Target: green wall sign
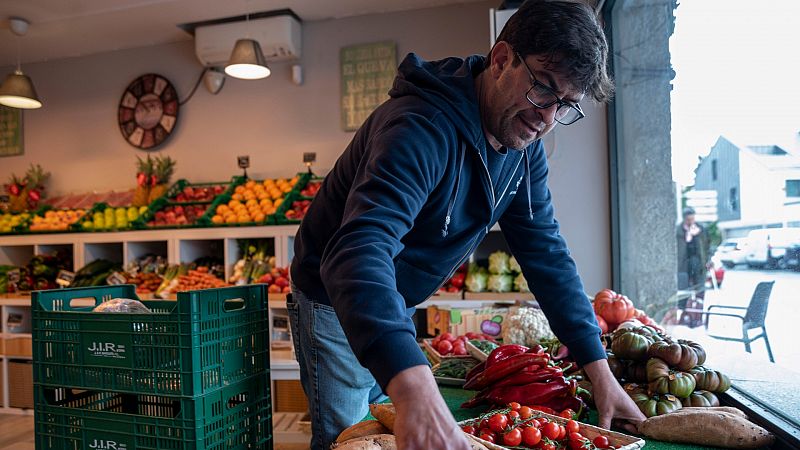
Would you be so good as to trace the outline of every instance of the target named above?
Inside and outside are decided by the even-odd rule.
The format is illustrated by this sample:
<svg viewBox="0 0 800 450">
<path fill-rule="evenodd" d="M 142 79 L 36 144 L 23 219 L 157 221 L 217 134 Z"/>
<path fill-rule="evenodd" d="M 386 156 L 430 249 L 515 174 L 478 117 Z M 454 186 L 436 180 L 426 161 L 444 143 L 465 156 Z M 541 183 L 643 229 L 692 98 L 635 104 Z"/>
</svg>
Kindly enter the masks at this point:
<svg viewBox="0 0 800 450">
<path fill-rule="evenodd" d="M 392 86 L 397 67 L 396 44 L 392 42 L 381 42 L 376 43 L 356 45 L 342 48 L 340 54 L 341 78 L 341 121 L 343 130 L 348 131 L 357 130 L 374 109 L 389 98 L 388 91 Z"/>
<path fill-rule="evenodd" d="M 5 156 L 13 156 L 22 155 L 24 152 L 23 142 L 22 113 L 21 109 L 7 107 L 0 105 L 0 157 Z"/>
</svg>

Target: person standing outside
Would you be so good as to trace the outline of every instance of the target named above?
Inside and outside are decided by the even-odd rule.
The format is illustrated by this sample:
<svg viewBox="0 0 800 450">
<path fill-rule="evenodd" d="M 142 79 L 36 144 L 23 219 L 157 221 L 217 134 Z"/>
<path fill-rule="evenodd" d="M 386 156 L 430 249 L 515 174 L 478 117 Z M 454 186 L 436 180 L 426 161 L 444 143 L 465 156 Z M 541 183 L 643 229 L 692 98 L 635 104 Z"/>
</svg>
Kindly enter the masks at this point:
<svg viewBox="0 0 800 450">
<path fill-rule="evenodd" d="M 703 309 L 706 276 L 708 268 L 710 249 L 710 241 L 707 232 L 704 227 L 695 221 L 695 212 L 693 208 L 687 206 L 682 213 L 683 220 L 676 228 L 677 254 L 677 264 L 678 288 L 682 290 L 689 290 L 694 291 L 691 298 L 684 298 L 680 300 L 678 305 L 679 309 Z M 682 313 L 678 323 L 692 327 L 696 327 L 702 324 L 701 313 Z"/>
<path fill-rule="evenodd" d="M 591 305 L 555 219 L 548 186 L 546 152 L 540 139 L 558 125 L 571 125 L 585 116 L 579 103 L 587 94 L 600 103 L 610 98 L 613 85 L 606 72 L 607 43 L 591 7 L 572 1 L 529 0 L 510 18 L 489 55 L 426 61 L 412 53 L 401 62 L 389 99 L 370 115 L 325 179 L 297 232 L 291 269 L 293 289 L 287 305 L 303 385 L 311 409 L 313 450 L 327 449 L 340 431 L 366 416 L 368 404 L 389 395 L 397 410 L 395 433 L 399 449 L 469 449 L 468 444 L 439 393 L 427 361 L 417 343 L 412 315 L 415 306 L 431 296 L 472 253 L 493 225 L 497 222 L 556 335 L 585 369 L 592 382 L 601 425 L 608 428 L 613 418 L 641 421 L 645 418 L 611 374 Z"/>
</svg>

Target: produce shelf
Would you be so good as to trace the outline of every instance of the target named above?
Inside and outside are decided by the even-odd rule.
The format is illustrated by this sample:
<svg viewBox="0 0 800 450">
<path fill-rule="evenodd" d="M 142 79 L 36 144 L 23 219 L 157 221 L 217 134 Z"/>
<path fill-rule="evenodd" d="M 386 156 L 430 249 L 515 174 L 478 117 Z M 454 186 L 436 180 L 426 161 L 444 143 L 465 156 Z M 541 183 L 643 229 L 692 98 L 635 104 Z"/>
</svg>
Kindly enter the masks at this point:
<svg viewBox="0 0 800 450">
<path fill-rule="evenodd" d="M 536 300 L 532 293 L 511 292 L 507 293 L 483 292 L 479 293 L 471 292 L 464 292 L 464 300 L 480 300 L 503 301 L 513 302 L 518 301 L 529 301 Z"/>
</svg>

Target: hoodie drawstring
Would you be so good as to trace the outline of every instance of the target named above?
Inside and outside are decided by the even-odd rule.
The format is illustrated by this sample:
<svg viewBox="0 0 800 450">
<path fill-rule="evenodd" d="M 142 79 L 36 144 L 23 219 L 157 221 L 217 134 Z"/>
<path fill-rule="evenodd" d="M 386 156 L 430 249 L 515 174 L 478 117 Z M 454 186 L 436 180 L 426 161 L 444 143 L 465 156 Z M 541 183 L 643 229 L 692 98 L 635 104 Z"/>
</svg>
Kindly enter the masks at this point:
<svg viewBox="0 0 800 450">
<path fill-rule="evenodd" d="M 456 201 L 459 189 L 460 183 L 460 177 L 463 166 L 466 150 L 466 143 L 462 141 L 461 150 L 459 155 L 459 159 L 454 192 L 451 197 L 448 207 L 442 231 L 442 236 L 446 237 L 448 233 L 448 227 L 450 223 L 451 219 L 451 215 Z"/>
<path fill-rule="evenodd" d="M 532 204 L 531 199 L 531 195 L 530 188 L 531 190 L 530 179 L 530 165 L 529 161 L 528 148 L 524 148 L 525 164 L 525 181 L 526 189 L 529 211 L 529 216 L 530 220 L 533 220 Z"/>
</svg>

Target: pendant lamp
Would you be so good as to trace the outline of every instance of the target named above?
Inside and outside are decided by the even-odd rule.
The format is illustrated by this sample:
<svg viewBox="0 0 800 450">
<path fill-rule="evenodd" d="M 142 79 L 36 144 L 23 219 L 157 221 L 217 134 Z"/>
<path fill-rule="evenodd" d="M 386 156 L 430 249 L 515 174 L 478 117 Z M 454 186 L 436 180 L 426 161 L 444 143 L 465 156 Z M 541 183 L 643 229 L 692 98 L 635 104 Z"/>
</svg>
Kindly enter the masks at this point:
<svg viewBox="0 0 800 450">
<path fill-rule="evenodd" d="M 19 53 L 18 51 L 17 64 L 17 69 L 12 73 L 7 76 L 0 87 L 0 104 L 14 108 L 27 109 L 36 109 L 42 107 L 42 103 L 39 99 L 32 82 L 32 80 L 21 71 Z M 18 36 L 23 36 L 27 31 L 29 23 L 25 20 L 20 18 L 11 18 L 9 22 L 11 26 L 11 30 Z"/>
<path fill-rule="evenodd" d="M 225 68 L 225 73 L 236 78 L 251 80 L 264 78 L 269 76 L 271 72 L 267 65 L 259 43 L 255 40 L 251 39 L 238 39 L 235 45 L 228 63 Z"/>
</svg>

